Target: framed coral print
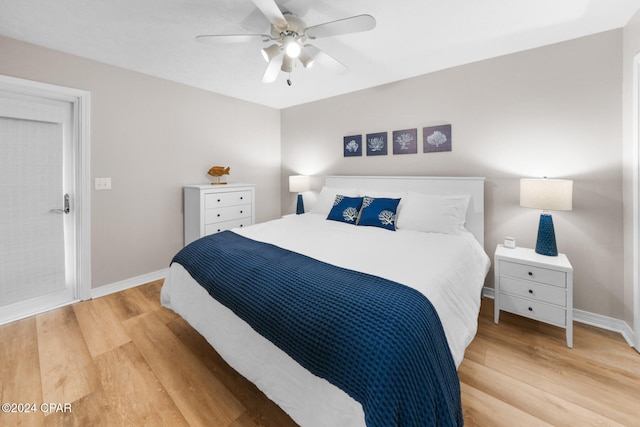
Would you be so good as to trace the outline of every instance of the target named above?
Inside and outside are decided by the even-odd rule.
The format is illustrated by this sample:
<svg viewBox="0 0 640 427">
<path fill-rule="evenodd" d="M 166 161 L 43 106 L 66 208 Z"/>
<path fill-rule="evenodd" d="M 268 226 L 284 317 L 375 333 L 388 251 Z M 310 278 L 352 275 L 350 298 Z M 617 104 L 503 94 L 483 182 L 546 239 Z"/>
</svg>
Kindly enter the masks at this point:
<svg viewBox="0 0 640 427">
<path fill-rule="evenodd" d="M 387 155 L 387 132 L 382 132 L 380 133 L 366 134 L 367 156 Z"/>
<path fill-rule="evenodd" d="M 404 130 L 393 131 L 393 154 L 413 154 L 417 153 L 417 128 Z"/>
<path fill-rule="evenodd" d="M 352 136 L 345 136 L 343 139 L 343 143 L 344 157 L 349 157 L 362 156 L 362 135 L 356 135 Z"/>
<path fill-rule="evenodd" d="M 452 151 L 451 126 L 452 125 L 448 124 L 444 125 L 423 128 L 423 153 L 434 152 Z"/>
</svg>

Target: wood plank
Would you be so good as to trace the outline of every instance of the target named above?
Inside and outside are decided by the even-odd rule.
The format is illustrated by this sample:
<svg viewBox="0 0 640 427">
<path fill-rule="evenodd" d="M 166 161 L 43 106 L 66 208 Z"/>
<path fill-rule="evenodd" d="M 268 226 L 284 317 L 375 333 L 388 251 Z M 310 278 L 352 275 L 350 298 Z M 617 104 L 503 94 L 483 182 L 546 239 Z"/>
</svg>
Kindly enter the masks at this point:
<svg viewBox="0 0 640 427">
<path fill-rule="evenodd" d="M 463 405 L 463 411 L 465 423 L 465 427 L 512 427 L 516 426 L 521 427 L 543 427 L 551 425 L 518 409 L 471 386 L 461 382 L 461 394 Z"/>
<path fill-rule="evenodd" d="M 79 323 L 80 328 L 90 353 L 94 357 L 118 347 L 131 341 L 128 335 L 122 326 L 120 321 L 112 309 L 108 301 L 103 298 L 96 299 L 74 304 L 73 308 Z"/>
<path fill-rule="evenodd" d="M 578 339 L 574 341 L 574 349 L 569 349 L 563 343 L 565 339 L 554 335 L 556 328 L 516 316 L 496 325 L 483 327 L 472 344 L 486 340 L 490 348 L 487 352 L 485 365 L 494 371 L 545 391 L 547 394 L 559 397 L 567 401 L 595 412 L 610 420 L 612 424 L 634 425 L 637 421 L 637 414 L 630 409 L 640 405 L 639 387 L 640 379 L 636 374 L 640 356 L 626 345 L 622 339 L 600 334 L 586 333 L 590 327 L 578 324 L 574 328 Z M 606 363 L 606 357 L 593 354 L 601 352 L 614 352 L 628 356 L 611 357 L 612 363 Z"/>
<path fill-rule="evenodd" d="M 219 426 L 227 426 L 241 415 L 244 410 L 243 406 L 207 368 L 191 353 L 154 313 L 147 313 L 124 322 L 124 326 L 141 354 L 154 372 L 189 424 L 194 425 Z"/>
<path fill-rule="evenodd" d="M 558 426 L 563 425 L 596 426 L 623 427 L 622 425 L 600 415 L 583 406 L 577 405 L 553 394 L 532 386 L 521 380 L 508 376 L 469 360 L 464 360 L 459 369 L 460 381 L 496 399 L 550 424 Z M 551 406 L 554 410 L 550 411 Z"/>
<path fill-rule="evenodd" d="M 146 299 L 147 298 L 154 306 L 158 307 L 153 311 L 160 319 L 165 324 L 175 319 L 180 318 L 180 316 L 172 310 L 160 305 L 160 300 L 161 290 L 164 279 L 162 279 L 140 286 L 139 288 Z"/>
<path fill-rule="evenodd" d="M 42 391 L 40 379 L 40 366 L 39 362 L 37 332 L 35 317 L 31 317 L 26 319 L 14 322 L 0 327 L 0 379 L 0 403 L 32 403 L 38 405 L 42 404 Z M 44 414 L 39 410 L 32 413 L 24 413 L 0 411 L 0 426 L 17 425 L 42 426 L 44 421 Z"/>
<path fill-rule="evenodd" d="M 188 426 L 188 424 L 158 379 L 152 371 L 133 343 L 129 343 L 103 354 L 95 359 L 100 375 L 104 398 L 110 407 L 109 424 L 114 425 L 142 425 Z"/>
<path fill-rule="evenodd" d="M 179 317 L 166 325 L 214 376 L 221 381 L 224 385 L 245 407 L 246 411 L 240 419 L 235 422 L 240 426 L 251 425 L 282 427 L 296 427 L 297 425 L 284 411 L 265 396 L 256 386 L 241 375 L 225 362 L 223 358 L 218 354 L 204 338 L 183 319 Z"/>
<path fill-rule="evenodd" d="M 122 321 L 133 318 L 140 315 L 158 310 L 160 307 L 159 301 L 153 301 L 146 296 L 138 287 L 136 287 L 102 297 L 108 301 L 117 317 Z"/>
<path fill-rule="evenodd" d="M 95 391 L 99 386 L 99 381 L 96 369 L 83 337 L 72 307 L 68 306 L 36 316 L 40 368 L 42 384 L 42 397 L 44 403 L 71 403 Z"/>
<path fill-rule="evenodd" d="M 63 411 L 50 413 L 45 418 L 45 427 L 74 427 L 97 426 L 110 426 L 116 424 L 111 424 L 112 417 L 111 414 L 111 408 L 108 402 L 104 400 L 102 388 L 98 388 L 97 390 L 75 401 L 71 405 L 71 411 Z"/>
</svg>

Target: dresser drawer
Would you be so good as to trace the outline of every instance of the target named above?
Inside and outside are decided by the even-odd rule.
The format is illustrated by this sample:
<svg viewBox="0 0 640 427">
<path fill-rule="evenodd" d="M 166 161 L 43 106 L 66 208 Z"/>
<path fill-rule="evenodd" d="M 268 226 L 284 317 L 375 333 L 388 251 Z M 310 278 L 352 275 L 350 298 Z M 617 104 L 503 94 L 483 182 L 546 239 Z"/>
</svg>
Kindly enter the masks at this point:
<svg viewBox="0 0 640 427">
<path fill-rule="evenodd" d="M 205 200 L 205 210 L 235 205 L 251 203 L 251 191 L 232 191 L 230 192 L 224 192 L 205 194 L 204 198 Z"/>
<path fill-rule="evenodd" d="M 528 281 L 517 279 L 510 277 L 500 276 L 500 282 L 499 287 L 501 292 L 504 292 L 518 296 L 558 305 L 566 308 L 567 300 L 567 294 L 565 289 L 553 286 L 543 285 L 532 281 Z"/>
<path fill-rule="evenodd" d="M 229 221 L 225 221 L 206 225 L 205 228 L 205 235 L 209 235 L 234 228 L 245 227 L 251 225 L 251 218 L 243 218 Z"/>
<path fill-rule="evenodd" d="M 242 205 L 223 207 L 215 209 L 209 209 L 205 211 L 204 218 L 204 225 L 220 222 L 250 217 L 252 216 L 252 205 L 248 204 L 242 204 Z"/>
<path fill-rule="evenodd" d="M 507 294 L 500 292 L 500 309 L 516 314 L 556 325 L 566 327 L 566 309 L 564 308 Z"/>
<path fill-rule="evenodd" d="M 537 282 L 565 288 L 566 286 L 566 273 L 560 271 L 543 268 L 501 260 L 499 266 L 500 276 L 510 276 L 524 280 Z"/>
</svg>

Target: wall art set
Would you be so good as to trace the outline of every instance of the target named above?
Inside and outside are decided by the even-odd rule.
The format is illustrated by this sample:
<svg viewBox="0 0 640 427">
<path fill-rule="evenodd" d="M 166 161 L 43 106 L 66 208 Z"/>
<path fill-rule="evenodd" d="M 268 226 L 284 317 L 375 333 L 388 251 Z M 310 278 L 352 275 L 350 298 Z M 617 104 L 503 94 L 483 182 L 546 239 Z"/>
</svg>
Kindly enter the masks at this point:
<svg viewBox="0 0 640 427">
<path fill-rule="evenodd" d="M 388 140 L 388 132 L 383 132 L 366 134 L 364 140 L 362 135 L 344 136 L 343 143 L 344 157 L 353 157 L 362 156 L 366 150 L 366 156 L 372 156 L 387 155 L 390 149 L 394 155 L 407 154 L 416 154 L 418 150 L 418 128 L 393 131 L 391 135 L 391 141 Z M 452 151 L 451 124 L 435 126 L 422 128 L 422 153 Z"/>
</svg>

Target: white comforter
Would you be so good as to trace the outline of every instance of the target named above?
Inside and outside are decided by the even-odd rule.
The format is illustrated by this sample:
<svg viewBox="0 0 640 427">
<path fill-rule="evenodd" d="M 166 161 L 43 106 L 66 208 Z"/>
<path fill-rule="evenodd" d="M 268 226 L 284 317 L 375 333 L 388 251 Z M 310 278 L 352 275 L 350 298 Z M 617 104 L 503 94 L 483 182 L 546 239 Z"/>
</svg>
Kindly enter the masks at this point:
<svg viewBox="0 0 640 427">
<path fill-rule="evenodd" d="M 470 233 L 464 232 L 457 236 L 401 230 L 395 232 L 373 227 L 363 227 L 327 220 L 324 216 L 309 213 L 302 215 L 295 215 L 233 231 L 246 237 L 276 245 L 339 266 L 383 277 L 417 289 L 428 297 L 440 316 L 456 366 L 461 363 L 465 350 L 476 333 L 481 291 L 490 263 L 488 256 Z M 162 303 L 181 315 L 210 342 L 227 362 L 256 385 L 271 399 L 278 404 L 301 426 L 365 426 L 361 405 L 332 384 L 308 372 L 287 355 L 261 336 L 229 310 L 210 297 L 179 264 L 173 264 L 162 290 Z"/>
</svg>

